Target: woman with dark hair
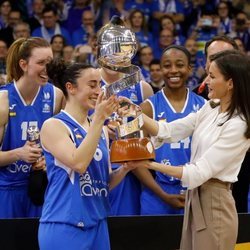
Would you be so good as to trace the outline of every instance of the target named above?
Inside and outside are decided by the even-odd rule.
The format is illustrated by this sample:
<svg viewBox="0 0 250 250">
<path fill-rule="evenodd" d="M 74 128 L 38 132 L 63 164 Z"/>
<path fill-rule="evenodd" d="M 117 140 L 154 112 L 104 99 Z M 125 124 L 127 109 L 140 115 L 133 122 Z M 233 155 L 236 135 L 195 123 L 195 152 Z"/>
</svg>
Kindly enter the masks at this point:
<svg viewBox="0 0 250 250">
<path fill-rule="evenodd" d="M 130 164 L 145 167 L 165 173 L 181 180 L 183 185 L 188 188 L 186 199 L 184 221 L 183 225 L 182 240 L 180 249 L 187 250 L 191 249 L 198 250 L 204 248 L 204 241 L 208 250 L 220 249 L 227 250 L 233 250 L 237 239 L 238 222 L 238 218 L 231 189 L 233 183 L 237 181 L 237 176 L 240 170 L 241 164 L 250 145 L 250 89 L 249 85 L 250 73 L 250 59 L 246 56 L 237 51 L 227 50 L 211 56 L 211 63 L 209 69 L 209 76 L 207 82 L 209 92 L 208 96 L 211 100 L 204 105 L 197 113 L 192 113 L 186 117 L 169 123 L 165 122 L 157 122 L 144 115 L 144 127 L 153 137 L 156 147 L 166 143 L 175 142 L 192 134 L 191 158 L 190 163 L 178 166 L 164 165 L 160 163 L 147 161 L 139 162 L 131 162 Z"/>
<path fill-rule="evenodd" d="M 85 249 L 103 249 L 108 250 L 110 247 L 107 224 L 107 218 L 109 211 L 109 202 L 108 198 L 109 190 L 119 183 L 123 177 L 127 174 L 130 169 L 123 165 L 118 168 L 115 173 L 111 173 L 108 150 L 108 139 L 106 130 L 103 128 L 104 122 L 119 106 L 118 101 L 114 95 L 107 99 L 105 98 L 100 86 L 101 77 L 98 69 L 96 69 L 89 65 L 75 63 L 67 65 L 61 61 L 50 62 L 47 71 L 49 76 L 57 86 L 60 86 L 64 93 L 66 98 L 66 104 L 65 109 L 45 123 L 41 130 L 41 140 L 47 165 L 48 185 L 45 196 L 45 200 L 39 227 L 39 245 L 41 250 L 58 249 L 62 250 L 70 249 L 74 250 Z M 92 121 L 88 115 L 89 109 L 95 109 Z"/>
<path fill-rule="evenodd" d="M 153 47 L 153 39 L 152 35 L 148 30 L 147 25 L 148 27 L 147 22 L 144 13 L 140 10 L 135 9 L 133 10 L 132 10 L 128 18 L 131 30 L 135 33 L 137 39 L 140 47 L 149 46 Z"/>
<path fill-rule="evenodd" d="M 63 55 L 63 49 L 66 45 L 66 39 L 64 38 L 65 37 L 59 34 L 57 34 L 53 36 L 52 37 L 50 42 L 53 54 L 54 59 L 55 58 L 60 57 L 60 59 Z"/>
<path fill-rule="evenodd" d="M 176 28 L 176 24 L 173 18 L 167 14 L 164 14 L 160 19 L 160 30 L 167 29 L 171 30 L 173 33 L 175 41 L 174 44 L 179 45 L 184 45 L 186 39 L 182 34 L 181 36 L 181 31 L 178 32 Z"/>
<path fill-rule="evenodd" d="M 0 202 L 2 205 L 0 211 L 0 218 L 40 217 L 41 213 L 41 206 L 35 206 L 28 195 L 28 186 L 30 174 L 35 171 L 45 169 L 45 164 L 44 159 L 41 154 L 42 150 L 32 143 L 28 141 L 27 130 L 29 126 L 36 126 L 40 129 L 44 121 L 60 111 L 63 101 L 63 92 L 48 82 L 48 76 L 46 70 L 46 66 L 53 57 L 52 51 L 49 43 L 43 38 L 32 37 L 27 39 L 21 38 L 15 41 L 9 49 L 7 59 L 7 84 L 0 89 L 0 139 L 1 151 L 5 152 L 4 159 L 0 160 Z"/>
</svg>

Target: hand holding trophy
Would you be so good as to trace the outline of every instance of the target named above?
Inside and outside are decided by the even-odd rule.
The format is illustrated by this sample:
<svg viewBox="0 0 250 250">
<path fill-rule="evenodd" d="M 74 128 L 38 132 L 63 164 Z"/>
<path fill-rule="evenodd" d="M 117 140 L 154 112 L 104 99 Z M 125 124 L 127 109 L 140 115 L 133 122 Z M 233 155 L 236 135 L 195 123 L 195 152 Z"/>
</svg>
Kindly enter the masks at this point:
<svg viewBox="0 0 250 250">
<path fill-rule="evenodd" d="M 104 92 L 107 97 L 118 93 L 123 90 L 131 87 L 141 80 L 139 67 L 131 64 L 131 60 L 136 53 L 137 45 L 135 34 L 123 25 L 123 21 L 115 15 L 107 25 L 106 25 L 99 31 L 97 39 L 98 51 L 98 61 L 99 65 L 111 70 L 123 73 L 125 76 L 112 84 L 104 87 Z M 116 136 L 116 140 L 113 141 L 111 145 L 110 152 L 111 162 L 122 162 L 138 160 L 153 159 L 155 158 L 155 154 L 153 145 L 149 138 L 144 138 L 141 128 L 143 125 L 143 121 L 140 108 L 131 102 L 123 99 L 120 105 L 125 105 L 129 111 L 125 116 L 121 117 L 117 114 L 112 117 L 110 121 L 112 124 L 116 124 L 115 132 Z"/>
</svg>

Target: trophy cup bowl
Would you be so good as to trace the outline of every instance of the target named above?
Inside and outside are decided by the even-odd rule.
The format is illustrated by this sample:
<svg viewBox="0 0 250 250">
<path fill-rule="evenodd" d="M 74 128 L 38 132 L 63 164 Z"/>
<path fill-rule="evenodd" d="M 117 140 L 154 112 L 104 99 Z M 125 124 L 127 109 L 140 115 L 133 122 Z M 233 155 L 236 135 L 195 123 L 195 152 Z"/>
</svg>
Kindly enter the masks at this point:
<svg viewBox="0 0 250 250">
<path fill-rule="evenodd" d="M 131 64 L 131 60 L 136 53 L 137 49 L 137 41 L 134 33 L 124 25 L 122 20 L 118 17 L 114 16 L 109 23 L 98 31 L 97 42 L 98 47 L 97 54 L 99 65 L 105 68 L 123 73 L 124 77 L 109 85 L 104 87 L 104 90 L 106 97 L 116 94 L 123 90 L 131 87 L 141 80 L 140 67 Z M 117 125 L 116 130 L 116 140 L 112 141 L 110 151 L 111 163 L 137 160 L 154 159 L 155 155 L 153 145 L 149 138 L 143 138 L 140 129 L 142 125 L 142 115 L 139 120 L 139 117 L 135 117 L 132 121 Z"/>
</svg>

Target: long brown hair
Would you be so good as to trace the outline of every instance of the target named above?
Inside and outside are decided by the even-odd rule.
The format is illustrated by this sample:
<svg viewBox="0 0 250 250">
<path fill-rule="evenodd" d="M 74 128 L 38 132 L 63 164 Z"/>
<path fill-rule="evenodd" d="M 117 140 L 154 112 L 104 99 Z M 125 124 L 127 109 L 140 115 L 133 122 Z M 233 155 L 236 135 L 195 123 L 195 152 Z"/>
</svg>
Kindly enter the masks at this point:
<svg viewBox="0 0 250 250">
<path fill-rule="evenodd" d="M 15 80 L 19 80 L 23 75 L 23 71 L 20 66 L 19 63 L 20 59 L 28 60 L 31 55 L 32 50 L 35 48 L 45 48 L 50 47 L 50 45 L 45 39 L 37 37 L 32 37 L 27 39 L 25 38 L 21 38 L 15 41 L 10 47 L 8 51 L 8 53 L 6 61 L 7 81 L 8 82 Z"/>
</svg>

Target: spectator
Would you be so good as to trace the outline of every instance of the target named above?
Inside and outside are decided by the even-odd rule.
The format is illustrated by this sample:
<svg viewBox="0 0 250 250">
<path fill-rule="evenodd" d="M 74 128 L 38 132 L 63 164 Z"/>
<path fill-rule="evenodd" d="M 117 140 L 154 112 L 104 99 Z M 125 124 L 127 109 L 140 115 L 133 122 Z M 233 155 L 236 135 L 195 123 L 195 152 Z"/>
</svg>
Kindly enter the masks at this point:
<svg viewBox="0 0 250 250">
<path fill-rule="evenodd" d="M 180 23 L 184 22 L 185 18 L 184 13 L 184 8 L 182 3 L 178 0 L 165 1 L 157 0 L 153 0 L 152 7 L 152 15 L 158 22 L 154 23 L 154 26 L 152 27 L 155 31 L 159 32 L 159 29 L 156 27 L 159 27 L 159 22 L 162 17 L 163 16 L 166 14 L 167 14 L 172 17 L 177 26 L 176 27 L 176 28 L 179 32 L 180 28 Z"/>
<path fill-rule="evenodd" d="M 192 38 L 188 38 L 185 43 L 185 46 L 186 48 L 189 52 L 191 56 L 190 64 L 192 69 L 191 70 L 191 74 L 188 80 L 187 81 L 187 85 L 190 90 L 192 90 L 196 88 L 200 83 L 203 78 L 204 78 L 205 74 L 205 64 L 204 59 L 203 57 L 199 57 L 198 50 L 198 45 L 197 41 Z"/>
<path fill-rule="evenodd" d="M 234 19 L 234 28 L 232 32 L 230 34 L 231 37 L 236 37 L 234 36 L 240 37 L 242 41 L 247 52 L 250 51 L 250 37 L 249 26 L 250 22 L 245 12 L 238 12 Z"/>
<path fill-rule="evenodd" d="M 176 25 L 173 18 L 167 14 L 166 14 L 162 16 L 160 20 L 160 30 L 167 29 L 171 30 L 172 31 L 174 35 L 175 43 L 177 45 L 184 45 L 185 40 L 186 40 L 184 36 L 182 35 L 180 31 L 177 31 L 176 26 Z"/>
<path fill-rule="evenodd" d="M 2 85 L 6 83 L 6 76 L 7 78 L 6 71 L 6 61 L 8 50 L 7 45 L 5 41 L 0 39 L 0 85 Z"/>
<path fill-rule="evenodd" d="M 72 63 L 74 59 L 74 47 L 70 45 L 67 45 L 63 47 L 63 56 L 62 54 L 63 60 L 67 63 Z"/>
<path fill-rule="evenodd" d="M 32 32 L 32 36 L 37 37 L 41 37 L 45 39 L 50 43 L 51 41 L 52 36 L 56 35 L 57 34 L 61 34 L 66 40 L 67 44 L 71 44 L 71 38 L 69 32 L 58 23 L 58 18 L 57 11 L 49 6 L 46 7 L 45 8 L 44 7 L 42 19 L 43 17 L 43 23 L 41 27 L 39 27 Z"/>
<path fill-rule="evenodd" d="M 66 44 L 65 38 L 62 35 L 58 34 L 56 35 L 54 35 L 51 39 L 51 46 L 53 54 L 53 58 L 61 58 L 63 54 L 63 49 Z"/>
<path fill-rule="evenodd" d="M 111 4 L 104 10 L 103 19 L 103 23 L 104 25 L 108 23 L 112 16 L 116 15 L 125 20 L 128 18 L 129 13 L 126 9 L 125 11 L 125 0 L 111 0 Z"/>
<path fill-rule="evenodd" d="M 145 19 L 145 20 L 148 26 L 148 23 L 152 14 L 151 5 L 150 6 L 150 1 L 146 0 L 127 0 L 129 1 L 125 1 L 125 8 L 127 11 L 136 10 L 134 9 L 139 10 L 143 12 Z"/>
<path fill-rule="evenodd" d="M 13 29 L 16 24 L 22 21 L 21 12 L 19 10 L 15 10 L 13 9 L 9 12 L 8 19 L 8 24 L 6 28 L 0 30 L 0 37 L 5 40 L 8 46 L 8 47 L 12 44 L 14 40 L 13 33 Z"/>
<path fill-rule="evenodd" d="M 29 23 L 31 32 L 32 33 L 36 28 L 41 27 L 41 26 L 43 22 L 43 10 L 45 6 L 43 0 L 33 0 L 32 7 L 32 16 L 26 21 Z"/>
<path fill-rule="evenodd" d="M 207 75 L 210 64 L 210 56 L 224 50 L 230 50 L 234 49 L 238 50 L 238 48 L 236 42 L 231 38 L 227 36 L 223 35 L 221 36 L 216 36 L 214 37 L 205 44 L 204 52 L 206 60 L 206 64 L 205 68 Z M 205 98 L 208 99 L 207 92 L 208 94 L 208 90 L 206 87 L 206 77 L 203 81 L 194 91 L 195 92 L 201 95 Z"/>
<path fill-rule="evenodd" d="M 72 42 L 74 46 L 82 45 L 87 44 L 88 40 L 88 36 L 89 34 L 93 34 L 95 32 L 94 21 L 94 16 L 92 12 L 93 11 L 87 10 L 83 12 L 82 17 L 82 26 L 73 32 L 72 37 Z"/>
<path fill-rule="evenodd" d="M 8 17 L 12 7 L 11 8 L 11 4 L 10 1 L 1 1 L 0 8 L 0 29 L 6 28 L 8 24 Z"/>
<path fill-rule="evenodd" d="M 24 22 L 20 22 L 16 24 L 13 29 L 13 34 L 14 40 L 16 40 L 20 38 L 26 38 L 26 39 L 30 37 L 30 27 L 28 23 Z"/>
<path fill-rule="evenodd" d="M 213 13 L 211 12 L 203 12 L 199 19 L 198 19 L 197 23 L 190 28 L 191 32 L 190 37 L 194 39 L 198 42 L 198 55 L 201 59 L 203 57 L 205 61 L 204 50 L 204 49 L 206 42 L 213 38 L 213 37 L 217 35 L 219 21 L 218 17 L 214 17 Z"/>
<path fill-rule="evenodd" d="M 228 34 L 232 32 L 232 27 L 233 25 L 231 15 L 231 11 L 229 2 L 225 1 L 220 1 L 218 5 L 217 4 L 217 9 L 218 15 L 220 19 L 220 23 L 218 29 L 218 35 Z"/>
<path fill-rule="evenodd" d="M 238 47 L 239 51 L 241 51 L 244 55 L 246 52 L 246 50 L 242 41 L 241 38 L 237 37 L 234 37 L 233 39 L 236 43 Z"/>
<path fill-rule="evenodd" d="M 148 31 L 147 23 L 143 12 L 140 10 L 135 10 L 137 9 L 133 10 L 132 10 L 128 18 L 131 30 L 134 32 L 139 43 L 139 47 L 149 46 L 152 47 L 153 45 L 153 38 L 152 34 Z"/>
<path fill-rule="evenodd" d="M 67 20 L 68 16 L 69 9 L 71 8 L 74 3 L 75 0 L 47 0 L 46 3 L 46 5 L 48 5 L 57 10 L 58 17 L 58 21 L 61 22 Z"/>
<path fill-rule="evenodd" d="M 139 65 L 141 69 L 141 72 L 143 76 L 145 81 L 148 82 L 150 81 L 150 76 L 149 67 L 150 63 L 153 59 L 153 52 L 151 47 L 147 45 L 142 47 L 141 47 L 139 51 Z"/>
<path fill-rule="evenodd" d="M 160 59 L 163 52 L 165 48 L 166 48 L 171 45 L 175 43 L 174 36 L 173 31 L 172 31 L 169 29 L 164 29 L 160 31 L 160 34 L 158 40 L 156 40 L 156 44 L 154 46 L 153 50 L 154 54 L 154 58 L 159 59 Z"/>
<path fill-rule="evenodd" d="M 151 85 L 154 92 L 154 94 L 160 90 L 161 90 L 165 83 L 164 84 L 163 76 L 160 64 L 160 60 L 156 59 L 154 59 L 150 62 L 149 69 L 150 75 L 150 79 L 149 84 Z"/>
<path fill-rule="evenodd" d="M 91 11 L 90 2 L 92 1 L 88 0 L 75 0 L 73 5 L 69 10 L 67 20 L 64 21 L 64 27 L 72 33 L 81 27 L 82 23 L 83 14 L 86 10 Z"/>
</svg>

